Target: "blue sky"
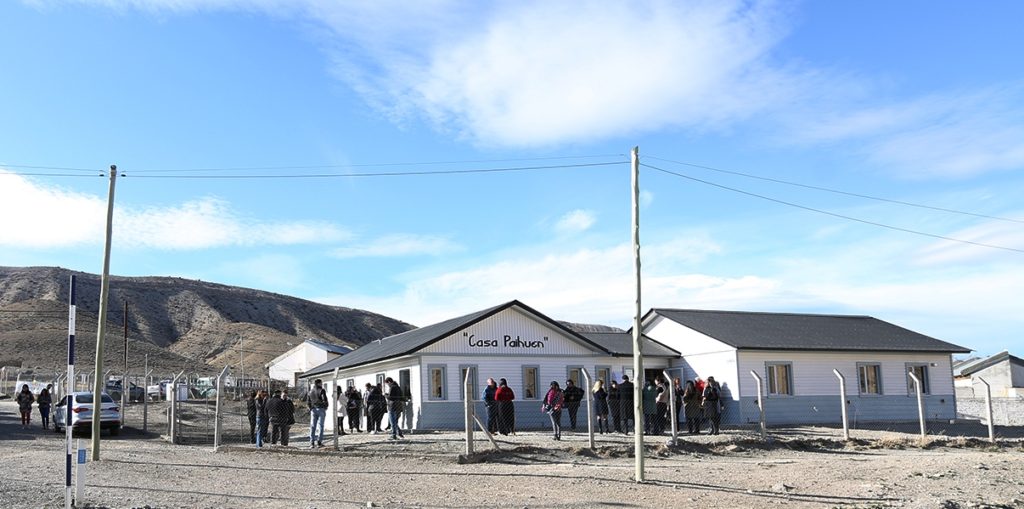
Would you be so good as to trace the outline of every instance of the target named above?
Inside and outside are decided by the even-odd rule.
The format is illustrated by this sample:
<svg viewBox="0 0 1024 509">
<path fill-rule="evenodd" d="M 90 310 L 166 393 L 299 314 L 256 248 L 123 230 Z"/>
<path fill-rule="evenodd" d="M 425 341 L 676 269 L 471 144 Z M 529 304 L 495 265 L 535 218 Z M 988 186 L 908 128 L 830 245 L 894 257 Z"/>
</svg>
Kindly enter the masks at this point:
<svg viewBox="0 0 1024 509">
<path fill-rule="evenodd" d="M 638 144 L 643 163 L 755 194 L 888 226 L 1011 249 L 979 247 L 823 215 L 645 168 L 641 174 L 645 307 L 664 307 L 867 314 L 986 353 L 1024 350 L 1024 226 L 1020 192 L 1024 180 L 1024 69 L 1020 64 L 1024 4 L 1009 1 L 966 4 L 923 2 L 464 2 L 331 2 L 311 0 L 29 0 L 0 5 L 0 214 L 0 265 L 56 265 L 97 273 L 101 267 L 106 179 L 87 172 L 46 168 L 119 168 L 112 272 L 121 275 L 174 275 L 262 289 L 380 312 L 421 326 L 516 298 L 560 319 L 628 326 L 633 312 L 628 150 Z M 957 214 L 808 189 L 685 165 L 680 162 L 986 216 Z M 351 174 L 592 164 L 617 163 L 514 172 L 366 177 Z M 311 173 L 349 175 L 330 178 L 189 179 L 181 176 L 292 176 Z M 29 173 L 72 173 L 86 177 L 40 176 Z"/>
</svg>

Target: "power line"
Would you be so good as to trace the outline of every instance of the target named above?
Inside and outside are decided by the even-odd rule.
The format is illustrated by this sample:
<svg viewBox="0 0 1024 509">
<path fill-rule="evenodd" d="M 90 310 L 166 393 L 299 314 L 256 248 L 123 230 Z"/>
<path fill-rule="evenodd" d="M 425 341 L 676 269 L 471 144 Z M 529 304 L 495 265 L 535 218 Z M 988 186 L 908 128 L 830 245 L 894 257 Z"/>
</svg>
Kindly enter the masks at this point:
<svg viewBox="0 0 1024 509">
<path fill-rule="evenodd" d="M 989 215 L 953 209 L 933 206 L 898 200 L 879 197 L 845 191 L 819 186 L 805 184 L 746 173 L 733 170 L 729 170 L 698 164 L 684 162 L 652 156 L 645 156 L 649 158 L 681 165 L 704 169 L 721 173 L 739 176 L 809 189 L 856 197 L 907 206 L 944 212 L 997 220 L 1024 224 L 1024 220 Z"/>
<path fill-rule="evenodd" d="M 35 176 L 58 177 L 103 177 L 107 175 L 98 172 L 96 175 L 76 174 L 48 173 L 27 173 L 17 172 L 1 171 L 0 176 Z"/>
<path fill-rule="evenodd" d="M 129 174 L 129 178 L 195 179 L 290 179 L 362 177 L 380 177 L 442 175 L 472 174 L 533 171 L 552 169 L 563 169 L 617 165 L 624 164 L 620 161 L 606 162 L 516 167 L 483 168 L 456 170 L 397 171 L 393 172 L 358 173 L 321 173 L 299 174 L 278 174 L 262 175 L 258 174 L 242 175 L 152 175 L 148 174 L 140 175 Z"/>
<path fill-rule="evenodd" d="M 40 169 L 45 170 L 66 171 L 93 172 L 104 170 L 96 168 L 67 167 L 53 166 L 27 165 L 12 164 L 0 163 L 0 167 L 6 167 L 30 169 Z"/>
<path fill-rule="evenodd" d="M 1015 252 L 1024 253 L 1024 249 L 1020 249 L 959 239 L 890 225 L 866 220 L 802 205 L 726 186 L 680 173 L 642 163 L 642 166 L 661 172 L 722 189 L 797 208 L 843 219 L 888 229 L 927 237 L 984 247 Z"/>
<path fill-rule="evenodd" d="M 437 161 L 369 163 L 326 165 L 293 165 L 271 166 L 231 167 L 208 167 L 186 168 L 157 169 L 151 168 L 131 169 L 131 173 L 144 173 L 211 172 L 250 171 L 285 170 L 296 169 L 306 170 L 311 169 L 367 168 L 374 167 L 415 166 L 464 164 L 535 161 L 622 157 L 626 154 L 599 154 L 597 155 L 563 156 L 524 158 Z"/>
</svg>

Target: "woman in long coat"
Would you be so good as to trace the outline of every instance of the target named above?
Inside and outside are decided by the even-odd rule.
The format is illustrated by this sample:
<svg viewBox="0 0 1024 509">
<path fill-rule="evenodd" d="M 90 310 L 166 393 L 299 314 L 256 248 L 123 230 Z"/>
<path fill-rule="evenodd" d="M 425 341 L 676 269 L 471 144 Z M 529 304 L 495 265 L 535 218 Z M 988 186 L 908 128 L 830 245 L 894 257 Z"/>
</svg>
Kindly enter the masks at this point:
<svg viewBox="0 0 1024 509">
<path fill-rule="evenodd" d="M 29 388 L 28 384 L 23 384 L 22 390 L 18 394 L 16 397 L 16 402 L 18 403 L 21 417 L 22 428 L 28 428 L 31 420 L 32 403 L 36 400 Z"/>
<path fill-rule="evenodd" d="M 503 435 L 515 434 L 515 412 L 514 403 L 515 395 L 513 391 L 507 384 L 507 379 L 500 378 L 495 394 L 495 398 L 497 406 L 498 432 Z"/>
<path fill-rule="evenodd" d="M 594 404 L 594 411 L 598 426 L 599 432 L 603 434 L 611 431 L 608 428 L 608 415 L 609 411 L 608 398 L 608 393 L 604 388 L 603 380 L 597 380 L 592 389 Z"/>
<path fill-rule="evenodd" d="M 699 434 L 701 425 L 700 421 L 701 413 L 701 395 L 698 391 L 693 381 L 687 380 L 684 388 L 682 397 L 688 432 L 691 434 Z"/>
</svg>

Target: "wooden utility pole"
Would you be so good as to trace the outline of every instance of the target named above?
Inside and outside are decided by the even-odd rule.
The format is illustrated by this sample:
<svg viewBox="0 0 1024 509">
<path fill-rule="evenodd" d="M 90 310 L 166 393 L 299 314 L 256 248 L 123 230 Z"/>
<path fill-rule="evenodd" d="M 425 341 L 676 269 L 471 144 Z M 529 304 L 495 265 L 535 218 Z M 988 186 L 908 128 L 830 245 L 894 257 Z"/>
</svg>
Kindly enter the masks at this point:
<svg viewBox="0 0 1024 509">
<path fill-rule="evenodd" d="M 644 466 L 644 443 L 643 422 L 644 416 L 642 391 L 644 376 L 642 349 L 642 340 L 641 319 L 642 315 L 641 292 L 641 274 L 639 224 L 639 147 L 634 147 L 631 152 L 632 180 L 632 243 L 634 258 L 635 288 L 635 315 L 632 333 L 633 337 L 634 381 L 634 426 L 635 448 L 635 482 L 641 482 L 645 481 Z"/>
<path fill-rule="evenodd" d="M 96 346 L 95 375 L 93 390 L 92 443 L 92 461 L 100 461 L 100 444 L 102 395 L 104 388 L 103 364 L 104 340 L 108 304 L 109 286 L 109 270 L 112 234 L 112 225 L 114 205 L 115 187 L 117 172 L 116 165 L 110 165 L 109 177 L 108 202 L 107 208 L 103 268 L 101 278 L 101 288 L 99 304 L 97 341 Z"/>
</svg>

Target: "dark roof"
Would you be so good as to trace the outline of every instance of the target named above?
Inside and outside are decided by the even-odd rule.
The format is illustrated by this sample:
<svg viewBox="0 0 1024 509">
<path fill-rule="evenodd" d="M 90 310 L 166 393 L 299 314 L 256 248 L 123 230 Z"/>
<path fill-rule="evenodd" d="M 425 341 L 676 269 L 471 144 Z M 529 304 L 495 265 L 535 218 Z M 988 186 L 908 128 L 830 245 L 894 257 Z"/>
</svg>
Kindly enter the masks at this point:
<svg viewBox="0 0 1024 509">
<path fill-rule="evenodd" d="M 869 316 L 828 315 L 670 309 L 651 309 L 644 318 L 645 322 L 655 313 L 738 349 L 885 351 L 967 353 L 968 349 L 921 334 Z"/>
<path fill-rule="evenodd" d="M 954 366 L 954 376 L 968 376 L 993 366 L 1002 362 L 1008 362 L 1020 366 L 1024 366 L 1024 360 L 1008 353 L 1008 351 L 1004 351 L 983 359 L 974 359 L 969 362 L 965 362 Z"/>
<path fill-rule="evenodd" d="M 633 352 L 633 340 L 631 332 L 583 332 L 580 334 L 603 348 L 615 356 L 632 356 Z M 668 357 L 679 357 L 680 353 L 643 334 L 643 352 L 645 356 Z"/>
<path fill-rule="evenodd" d="M 319 347 L 329 352 L 337 353 L 342 354 L 346 354 L 354 350 L 350 346 L 337 345 L 311 339 L 306 339 L 305 342 L 306 342 Z"/>
<path fill-rule="evenodd" d="M 606 353 L 610 353 L 601 346 L 518 301 L 514 300 L 503 304 L 448 320 L 370 342 L 345 355 L 327 362 L 304 373 L 301 378 L 332 372 L 336 368 L 345 369 L 399 357 L 413 353 L 458 331 L 481 321 L 501 311 L 516 306 L 539 318 L 567 335 Z"/>
</svg>

